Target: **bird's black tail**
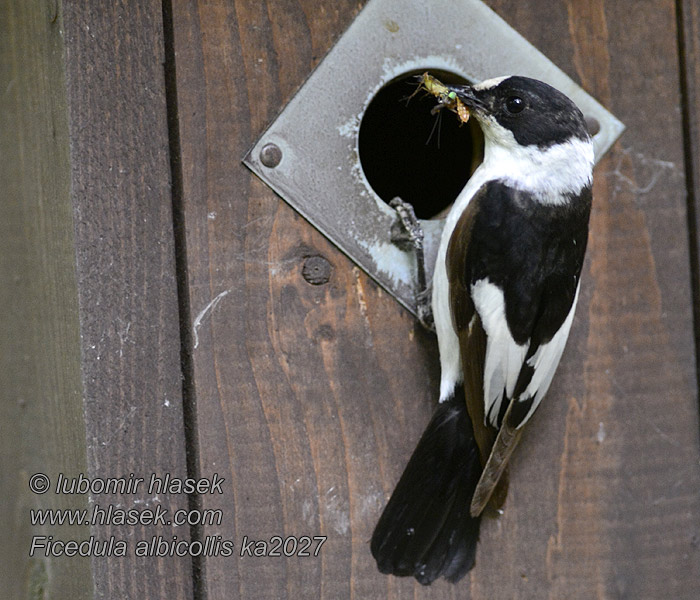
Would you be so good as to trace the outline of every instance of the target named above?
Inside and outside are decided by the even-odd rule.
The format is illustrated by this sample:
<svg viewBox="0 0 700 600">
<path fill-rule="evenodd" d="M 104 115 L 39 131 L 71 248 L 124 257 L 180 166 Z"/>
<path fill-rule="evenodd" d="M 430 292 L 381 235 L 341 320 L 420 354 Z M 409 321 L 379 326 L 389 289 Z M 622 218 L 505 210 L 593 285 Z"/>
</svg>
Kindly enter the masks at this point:
<svg viewBox="0 0 700 600">
<path fill-rule="evenodd" d="M 462 386 L 458 386 L 452 397 L 439 405 L 403 473 L 374 531 L 371 542 L 371 550 L 381 573 L 402 576 L 414 576 L 421 584 L 428 585 L 441 576 L 452 582 L 459 581 L 474 565 L 480 518 L 470 517 L 470 502 L 481 473 L 478 449 L 473 436 L 472 425 L 467 413 Z"/>
</svg>

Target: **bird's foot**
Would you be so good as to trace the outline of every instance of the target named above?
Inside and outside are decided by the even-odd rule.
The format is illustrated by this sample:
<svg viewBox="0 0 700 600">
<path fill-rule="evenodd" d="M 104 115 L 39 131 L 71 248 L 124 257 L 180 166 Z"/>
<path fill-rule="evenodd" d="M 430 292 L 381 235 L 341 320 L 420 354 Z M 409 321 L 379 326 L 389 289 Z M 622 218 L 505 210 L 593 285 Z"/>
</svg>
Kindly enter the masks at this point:
<svg viewBox="0 0 700 600">
<path fill-rule="evenodd" d="M 416 295 L 416 306 L 417 316 L 421 324 L 428 330 L 435 332 L 435 326 L 432 309 L 432 291 L 431 287 L 427 287 Z"/>
<path fill-rule="evenodd" d="M 405 252 L 413 250 L 416 254 L 417 266 L 418 291 L 416 295 L 416 310 L 417 316 L 422 325 L 431 331 L 435 331 L 431 303 L 431 290 L 426 281 L 424 254 L 424 232 L 412 205 L 398 197 L 394 197 L 389 204 L 397 213 L 399 219 L 392 224 L 391 235 L 391 241 Z"/>
<path fill-rule="evenodd" d="M 396 212 L 399 219 L 392 224 L 391 235 L 391 241 L 403 250 L 407 251 L 414 250 L 414 251 L 423 250 L 424 234 L 422 227 L 416 216 L 412 205 L 404 201 L 400 197 L 396 197 L 391 200 L 389 204 Z"/>
</svg>

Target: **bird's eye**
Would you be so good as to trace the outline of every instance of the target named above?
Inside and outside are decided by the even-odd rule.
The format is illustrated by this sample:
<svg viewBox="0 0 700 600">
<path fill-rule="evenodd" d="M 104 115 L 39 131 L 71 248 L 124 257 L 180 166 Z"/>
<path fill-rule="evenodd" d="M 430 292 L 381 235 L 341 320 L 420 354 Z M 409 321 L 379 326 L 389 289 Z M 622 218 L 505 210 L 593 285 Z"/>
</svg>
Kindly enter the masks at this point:
<svg viewBox="0 0 700 600">
<path fill-rule="evenodd" d="M 505 107 L 508 112 L 512 114 L 516 114 L 521 112 L 525 107 L 525 101 L 521 97 L 517 96 L 511 96 L 507 98 L 505 103 Z"/>
</svg>

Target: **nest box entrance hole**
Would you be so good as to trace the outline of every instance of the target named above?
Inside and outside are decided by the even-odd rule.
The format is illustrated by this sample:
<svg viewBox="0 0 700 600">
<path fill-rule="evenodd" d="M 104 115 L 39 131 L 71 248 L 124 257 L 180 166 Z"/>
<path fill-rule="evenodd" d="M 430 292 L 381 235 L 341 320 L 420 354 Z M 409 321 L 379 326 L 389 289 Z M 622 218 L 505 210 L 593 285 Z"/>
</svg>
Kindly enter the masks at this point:
<svg viewBox="0 0 700 600">
<path fill-rule="evenodd" d="M 423 70 L 408 72 L 394 79 L 381 88 L 368 105 L 360 124 L 358 144 L 360 162 L 366 178 L 377 195 L 386 202 L 397 196 L 412 204 L 419 219 L 440 218 L 457 197 L 476 167 L 483 159 L 483 134 L 473 118 L 466 124 L 461 124 L 456 115 L 445 109 L 431 115 L 431 108 L 436 105 L 436 99 L 422 90 L 410 97 L 415 92 Z M 450 84 L 469 84 L 467 80 L 453 73 L 430 68 L 429 72 L 442 82 Z"/>
</svg>

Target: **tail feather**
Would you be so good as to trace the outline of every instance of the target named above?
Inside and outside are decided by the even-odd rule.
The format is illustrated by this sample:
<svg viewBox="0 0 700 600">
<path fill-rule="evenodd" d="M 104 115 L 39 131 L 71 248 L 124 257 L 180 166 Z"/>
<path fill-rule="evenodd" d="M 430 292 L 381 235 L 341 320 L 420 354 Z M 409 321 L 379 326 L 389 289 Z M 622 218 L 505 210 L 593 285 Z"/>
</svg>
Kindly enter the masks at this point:
<svg viewBox="0 0 700 600">
<path fill-rule="evenodd" d="M 458 581 L 473 567 L 479 532 L 480 517 L 471 517 L 469 509 L 472 497 L 481 473 L 478 449 L 473 436 L 472 426 L 467 413 L 463 391 L 460 385 L 451 398 L 440 404 L 420 440 L 375 529 L 371 543 L 371 550 L 381 573 L 414 577 L 425 586 L 441 576 L 453 582 Z"/>
</svg>

